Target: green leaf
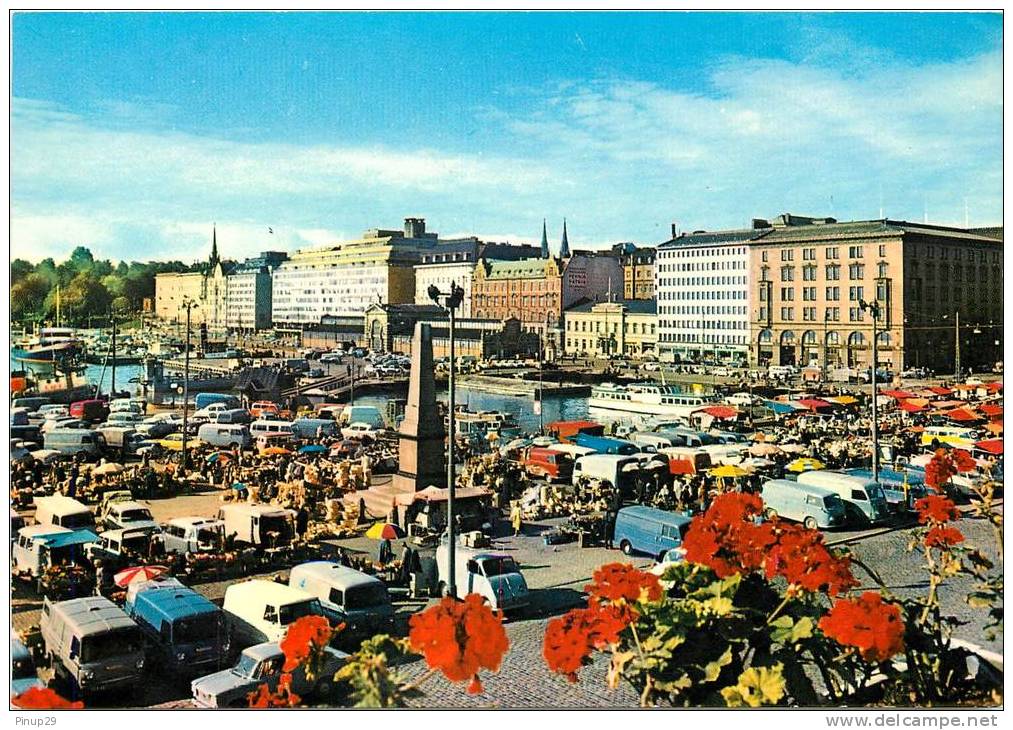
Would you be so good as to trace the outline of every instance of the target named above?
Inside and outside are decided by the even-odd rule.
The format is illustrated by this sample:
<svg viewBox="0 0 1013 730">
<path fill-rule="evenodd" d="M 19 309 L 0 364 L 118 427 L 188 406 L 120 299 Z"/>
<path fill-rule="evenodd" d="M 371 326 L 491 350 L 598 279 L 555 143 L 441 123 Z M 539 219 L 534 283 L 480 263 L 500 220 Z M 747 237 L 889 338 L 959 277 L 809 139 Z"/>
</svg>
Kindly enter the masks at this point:
<svg viewBox="0 0 1013 730">
<path fill-rule="evenodd" d="M 729 646 L 722 655 L 718 659 L 707 664 L 704 668 L 704 681 L 708 682 L 712 682 L 716 680 L 720 674 L 723 667 L 731 663 L 732 659 L 732 654 L 731 649 Z"/>
</svg>

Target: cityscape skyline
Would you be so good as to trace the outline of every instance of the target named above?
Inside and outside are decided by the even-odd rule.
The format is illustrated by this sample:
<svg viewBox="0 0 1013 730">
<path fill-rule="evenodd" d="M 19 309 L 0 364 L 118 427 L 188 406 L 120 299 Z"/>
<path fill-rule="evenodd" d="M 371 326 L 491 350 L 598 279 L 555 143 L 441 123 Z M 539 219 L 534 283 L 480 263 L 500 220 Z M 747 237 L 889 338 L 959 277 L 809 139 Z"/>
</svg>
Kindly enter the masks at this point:
<svg viewBox="0 0 1013 730">
<path fill-rule="evenodd" d="M 596 13 L 450 14 L 18 14 L 13 20 L 12 135 L 12 256 L 37 261 L 85 245 L 101 258 L 145 260 L 153 250 L 187 262 L 206 256 L 212 221 L 230 258 L 353 240 L 367 227 L 397 226 L 404 216 L 421 215 L 445 238 L 472 234 L 484 240 L 539 244 L 543 217 L 555 251 L 566 218 L 573 248 L 595 247 L 627 240 L 652 246 L 668 239 L 673 220 L 684 230 L 747 227 L 750 219 L 788 212 L 847 220 L 890 219 L 979 226 L 1001 223 L 1001 14 L 602 14 Z"/>
</svg>

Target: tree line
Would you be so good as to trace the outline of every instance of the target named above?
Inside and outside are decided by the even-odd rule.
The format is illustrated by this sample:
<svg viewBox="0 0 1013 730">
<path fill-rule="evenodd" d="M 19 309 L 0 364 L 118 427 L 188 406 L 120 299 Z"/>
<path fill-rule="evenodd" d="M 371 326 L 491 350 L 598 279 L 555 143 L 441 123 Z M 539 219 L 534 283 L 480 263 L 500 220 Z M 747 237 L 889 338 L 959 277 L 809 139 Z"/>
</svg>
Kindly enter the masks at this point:
<svg viewBox="0 0 1013 730">
<path fill-rule="evenodd" d="M 71 325 L 85 325 L 90 316 L 106 316 L 111 311 L 121 314 L 140 312 L 145 298 L 155 296 L 155 274 L 166 272 L 183 272 L 196 270 L 200 265 L 189 266 L 179 261 L 157 262 L 121 261 L 115 265 L 109 260 L 97 260 L 88 248 L 80 246 L 75 248 L 68 259 L 58 265 L 52 257 L 33 264 L 21 258 L 11 261 L 11 320 L 22 324 L 56 322 L 57 287 L 60 291 L 60 312 L 62 322 Z"/>
</svg>

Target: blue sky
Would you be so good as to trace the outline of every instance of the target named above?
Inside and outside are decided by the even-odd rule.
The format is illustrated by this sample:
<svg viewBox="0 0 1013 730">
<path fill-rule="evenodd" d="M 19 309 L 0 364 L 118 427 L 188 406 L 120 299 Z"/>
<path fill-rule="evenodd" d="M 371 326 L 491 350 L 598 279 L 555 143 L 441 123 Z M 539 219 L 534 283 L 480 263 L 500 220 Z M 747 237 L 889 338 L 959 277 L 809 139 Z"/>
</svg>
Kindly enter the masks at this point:
<svg viewBox="0 0 1013 730">
<path fill-rule="evenodd" d="M 565 216 L 573 244 L 593 247 L 624 239 L 652 245 L 667 239 L 672 221 L 689 230 L 735 227 L 786 211 L 856 220 L 880 216 L 961 225 L 967 212 L 972 226 L 1001 222 L 1002 24 L 999 14 L 405 13 L 305 14 L 18 13 L 13 20 L 12 179 L 12 247 L 14 256 L 61 258 L 80 243 L 111 259 L 194 258 L 205 255 L 213 220 L 223 254 L 237 258 L 268 248 L 291 249 L 354 237 L 367 227 L 397 227 L 404 216 L 421 215 L 442 235 L 474 234 L 490 240 L 537 241 L 544 216 L 556 243 Z"/>
</svg>

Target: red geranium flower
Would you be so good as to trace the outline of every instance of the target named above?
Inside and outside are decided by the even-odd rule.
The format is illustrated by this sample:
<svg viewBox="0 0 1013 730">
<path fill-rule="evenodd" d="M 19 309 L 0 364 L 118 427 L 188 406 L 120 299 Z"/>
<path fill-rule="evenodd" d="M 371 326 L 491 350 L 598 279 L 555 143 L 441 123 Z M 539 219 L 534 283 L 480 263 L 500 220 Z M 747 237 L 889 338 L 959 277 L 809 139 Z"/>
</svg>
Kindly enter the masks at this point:
<svg viewBox="0 0 1013 730">
<path fill-rule="evenodd" d="M 584 588 L 591 596 L 610 601 L 616 601 L 623 599 L 629 602 L 637 602 L 643 598 L 649 601 L 655 601 L 661 598 L 663 591 L 657 576 L 640 570 L 629 564 L 614 563 L 601 566 L 593 575 L 593 582 Z"/>
<path fill-rule="evenodd" d="M 904 626 L 899 605 L 885 602 L 879 593 L 869 591 L 854 599 L 838 599 L 830 611 L 819 622 L 820 629 L 828 636 L 845 646 L 855 647 L 864 659 L 871 662 L 885 661 L 904 650 Z"/>
<path fill-rule="evenodd" d="M 470 594 L 461 602 L 448 597 L 425 611 L 411 616 L 409 640 L 413 648 L 423 654 L 428 667 L 441 670 L 451 682 L 470 680 L 469 692 L 481 692 L 481 685 L 477 680 L 477 672 L 482 668 L 497 671 L 509 644 L 500 614 L 485 604 L 485 599 L 477 594 Z"/>
<path fill-rule="evenodd" d="M 977 468 L 977 462 L 967 450 L 958 450 L 953 451 L 953 462 L 956 469 L 959 473 L 963 473 L 976 470 Z"/>
<path fill-rule="evenodd" d="M 594 647 L 591 637 L 595 627 L 593 612 L 587 608 L 578 608 L 570 611 L 563 616 L 551 620 L 547 625 L 543 645 L 543 655 L 551 671 L 564 675 L 572 682 L 577 682 L 577 672 L 586 662 Z"/>
<path fill-rule="evenodd" d="M 277 691 L 272 692 L 267 684 L 261 684 L 256 691 L 252 692 L 248 695 L 248 707 L 262 709 L 264 708 L 295 707 L 299 705 L 302 698 L 291 690 L 292 675 L 284 672 L 279 678 Z"/>
<path fill-rule="evenodd" d="M 790 585 L 813 592 L 823 590 L 833 596 L 858 585 L 850 570 L 850 559 L 846 556 L 836 556 L 824 545 L 822 534 L 817 531 L 786 524 L 779 526 L 778 540 L 765 557 L 765 571 L 768 579 L 780 574 Z"/>
<path fill-rule="evenodd" d="M 947 450 L 943 449 L 938 449 L 935 454 L 926 466 L 925 485 L 933 489 L 938 489 L 944 485 L 956 474 L 958 470 L 953 458 Z"/>
<path fill-rule="evenodd" d="M 951 527 L 937 526 L 929 529 L 924 539 L 925 546 L 929 548 L 935 547 L 940 549 L 956 545 L 964 541 L 964 536 L 958 529 Z"/>
<path fill-rule="evenodd" d="M 762 513 L 762 502 L 759 496 L 739 493 L 726 493 L 717 496 L 709 509 L 702 515 L 694 519 L 683 542 L 687 561 L 709 567 L 719 577 L 723 578 L 738 573 L 756 570 L 763 565 L 766 552 L 776 540 L 773 525 L 769 523 L 755 524 L 754 519 Z"/>
<path fill-rule="evenodd" d="M 304 663 L 311 662 L 320 656 L 331 640 L 333 632 L 328 620 L 321 616 L 311 615 L 300 618 L 289 626 L 285 636 L 279 644 L 285 656 L 283 671 L 289 672 Z"/>
<path fill-rule="evenodd" d="M 919 522 L 923 524 L 933 523 L 939 524 L 958 519 L 959 514 L 953 501 L 948 498 L 938 495 L 929 495 L 916 501 L 914 506 L 919 514 Z"/>
<path fill-rule="evenodd" d="M 53 690 L 48 688 L 33 687 L 18 695 L 12 697 L 11 704 L 20 709 L 84 709 L 84 703 L 80 701 L 72 702 L 65 699 Z"/>
</svg>

